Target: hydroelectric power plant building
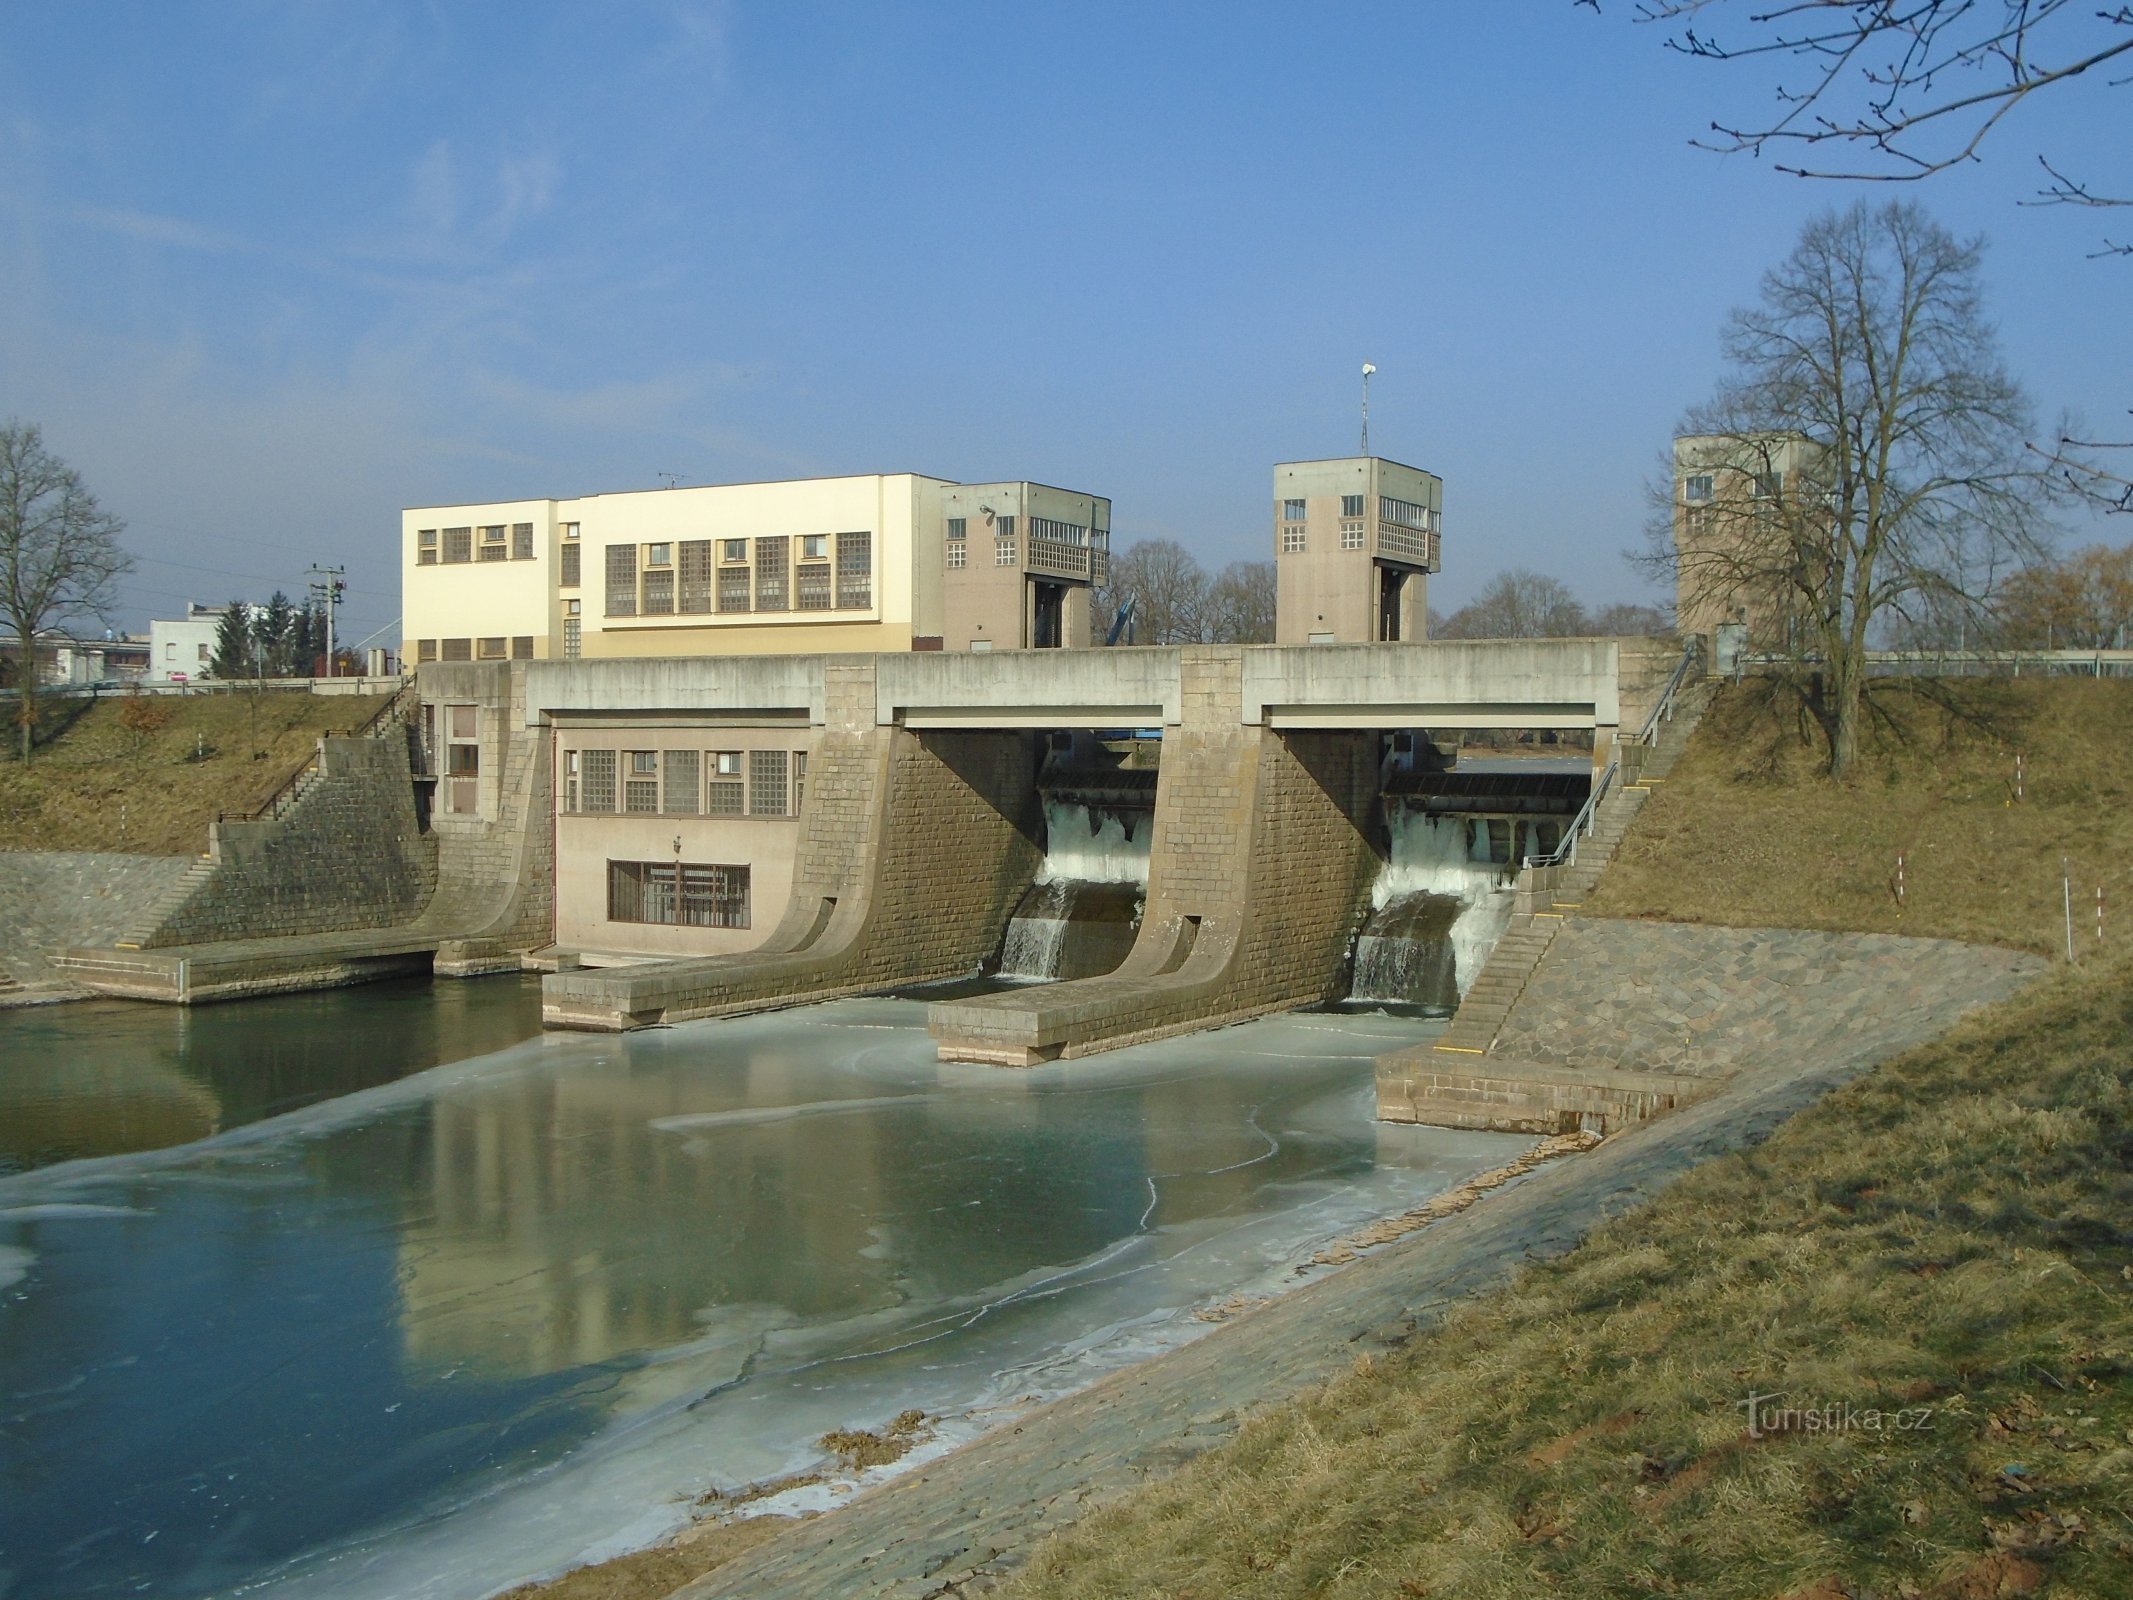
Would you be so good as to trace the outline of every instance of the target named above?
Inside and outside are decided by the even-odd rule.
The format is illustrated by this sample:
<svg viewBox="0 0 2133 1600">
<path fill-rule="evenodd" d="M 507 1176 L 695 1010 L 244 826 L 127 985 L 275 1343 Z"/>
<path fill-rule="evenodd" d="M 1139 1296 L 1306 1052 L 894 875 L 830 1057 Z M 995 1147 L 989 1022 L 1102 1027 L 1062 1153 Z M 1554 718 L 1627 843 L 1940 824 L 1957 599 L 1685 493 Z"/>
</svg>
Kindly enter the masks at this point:
<svg viewBox="0 0 2133 1600">
<path fill-rule="evenodd" d="M 1424 581 L 1438 567 L 1442 482 L 1415 469 L 1359 457 L 1276 469 L 1273 535 L 1286 640 L 1309 607 L 1299 644 L 1093 648 L 1089 597 L 1109 558 L 1110 502 L 1022 481 L 967 485 L 904 474 L 415 510 L 404 519 L 408 688 L 361 734 L 322 740 L 313 766 L 257 817 L 216 823 L 208 856 L 111 948 L 68 952 L 59 965 L 104 992 L 191 1004 L 428 969 L 445 974 L 540 968 L 550 1027 L 619 1030 L 986 974 L 1026 981 L 933 1002 L 929 1024 L 944 1058 L 1022 1066 L 1350 996 L 1458 1007 L 1502 935 L 1577 880 L 1555 848 L 1596 825 L 1588 797 L 1617 807 L 1689 660 L 1672 640 L 1602 639 L 1430 642 L 1420 638 Z M 1580 753 L 1543 771 L 1447 770 L 1446 737 L 1475 729 L 1567 732 Z"/>
</svg>

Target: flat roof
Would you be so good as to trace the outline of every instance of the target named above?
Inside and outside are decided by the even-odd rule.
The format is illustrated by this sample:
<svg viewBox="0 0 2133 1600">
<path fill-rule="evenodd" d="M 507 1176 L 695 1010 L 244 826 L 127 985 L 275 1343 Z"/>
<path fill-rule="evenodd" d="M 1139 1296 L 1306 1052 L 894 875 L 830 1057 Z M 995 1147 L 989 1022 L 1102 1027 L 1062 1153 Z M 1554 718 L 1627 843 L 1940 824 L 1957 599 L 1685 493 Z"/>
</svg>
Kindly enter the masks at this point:
<svg viewBox="0 0 2133 1600">
<path fill-rule="evenodd" d="M 710 489 L 763 487 L 800 483 L 834 483 L 870 478 L 907 476 L 958 487 L 958 481 L 912 471 L 849 473 L 764 480 L 746 480 L 722 483 L 688 484 L 561 495 L 525 495 L 475 502 L 426 503 L 401 507 L 403 512 L 464 509 L 479 506 L 532 503 L 550 503 L 637 494 L 662 494 Z M 1023 480 L 985 480 L 990 481 L 1027 481 Z"/>
<path fill-rule="evenodd" d="M 1431 470 L 1379 456 L 1359 456 L 1354 457 L 1316 458 L 1277 462 L 1276 469 L 1292 466 L 1342 464 L 1374 461 L 1431 477 L 1442 477 Z"/>
</svg>

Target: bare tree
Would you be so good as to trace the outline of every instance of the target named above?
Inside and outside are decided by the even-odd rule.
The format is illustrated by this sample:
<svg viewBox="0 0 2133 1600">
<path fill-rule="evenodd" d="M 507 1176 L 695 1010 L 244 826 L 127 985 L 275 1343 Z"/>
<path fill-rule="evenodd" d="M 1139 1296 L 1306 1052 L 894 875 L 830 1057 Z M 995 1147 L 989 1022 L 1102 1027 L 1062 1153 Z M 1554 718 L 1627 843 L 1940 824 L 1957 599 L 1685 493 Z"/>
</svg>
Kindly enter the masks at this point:
<svg viewBox="0 0 2133 1600">
<path fill-rule="evenodd" d="M 1571 637 L 1588 632 L 1588 621 L 1583 606 L 1558 579 L 1516 567 L 1493 577 L 1470 603 L 1431 628 L 1434 636 L 1452 639 Z"/>
<path fill-rule="evenodd" d="M 2096 546 L 2083 549 L 2056 563 L 2034 567 L 2016 575 L 2001 591 L 1996 603 L 2001 641 L 2016 648 L 2120 649 L 2133 634 L 2133 547 Z"/>
<path fill-rule="evenodd" d="M 2031 419 L 2021 387 L 2002 368 L 1992 327 L 1983 317 L 1977 280 L 1981 244 L 1958 242 L 1914 204 L 1860 204 L 1811 219 L 1790 256 L 1764 278 L 1759 305 L 1732 313 L 1721 342 L 1731 369 L 1713 399 L 1685 419 L 1690 476 L 1664 487 L 1651 560 L 1674 575 L 1683 618 L 1738 614 L 1782 659 L 1826 740 L 1831 773 L 1846 775 L 1856 759 L 1867 651 L 1878 630 L 1983 621 L 1991 594 L 2008 572 L 2041 558 L 2053 485 L 2023 445 Z"/>
<path fill-rule="evenodd" d="M 1589 631 L 1596 636 L 1634 636 L 1649 637 L 1673 633 L 1674 623 L 1667 610 L 1659 606 L 1628 602 L 1620 602 L 1605 606 L 1589 617 Z"/>
<path fill-rule="evenodd" d="M 123 521 L 101 509 L 75 471 L 45 449 L 35 424 L 12 422 L 0 427 L 0 608 L 13 628 L 22 654 L 17 681 L 22 758 L 31 755 L 36 709 L 35 640 L 40 633 L 74 617 L 105 614 L 113 605 L 116 580 L 134 565 L 118 543 Z"/>
<path fill-rule="evenodd" d="M 1134 602 L 1133 629 L 1136 642 L 1146 644 L 1177 644 L 1202 642 L 1208 635 L 1208 579 L 1196 560 L 1173 540 L 1142 540 L 1113 557 L 1102 604 L 1110 612 L 1130 598 Z"/>
<path fill-rule="evenodd" d="M 1208 637 L 1215 643 L 1271 643 L 1275 640 L 1277 579 L 1275 563 L 1268 561 L 1230 563 L 1214 580 L 1207 593 Z"/>
</svg>

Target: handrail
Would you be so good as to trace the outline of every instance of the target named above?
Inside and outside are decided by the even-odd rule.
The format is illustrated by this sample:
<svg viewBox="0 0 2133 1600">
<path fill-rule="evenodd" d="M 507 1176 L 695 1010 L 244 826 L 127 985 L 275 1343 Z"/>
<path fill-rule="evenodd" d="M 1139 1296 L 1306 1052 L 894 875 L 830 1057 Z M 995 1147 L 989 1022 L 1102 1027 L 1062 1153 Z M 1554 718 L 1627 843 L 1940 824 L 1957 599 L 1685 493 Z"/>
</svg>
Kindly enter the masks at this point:
<svg viewBox="0 0 2133 1600">
<path fill-rule="evenodd" d="M 1591 834 L 1596 823 L 1596 811 L 1618 774 L 1620 762 L 1618 757 L 1611 760 L 1592 788 L 1585 803 L 1572 819 L 1555 849 L 1544 855 L 1527 855 L 1521 864 L 1528 868 L 1575 864 L 1577 842 L 1581 834 Z"/>
<path fill-rule="evenodd" d="M 217 821 L 244 821 L 277 820 L 298 795 L 305 781 L 317 768 L 321 755 L 316 744 L 313 751 L 285 777 L 259 806 L 249 811 L 217 811 Z M 387 698 L 385 703 L 361 723 L 338 737 L 359 738 L 385 738 L 389 726 L 405 726 L 404 704 L 413 694 L 413 684 L 407 684 Z"/>
<path fill-rule="evenodd" d="M 1681 659 L 1675 666 L 1659 698 L 1654 704 L 1633 743 L 1656 747 L 1661 723 L 1671 719 L 1676 698 L 1689 670 L 1697 655 L 1697 645 L 1693 642 L 1685 648 Z"/>
</svg>

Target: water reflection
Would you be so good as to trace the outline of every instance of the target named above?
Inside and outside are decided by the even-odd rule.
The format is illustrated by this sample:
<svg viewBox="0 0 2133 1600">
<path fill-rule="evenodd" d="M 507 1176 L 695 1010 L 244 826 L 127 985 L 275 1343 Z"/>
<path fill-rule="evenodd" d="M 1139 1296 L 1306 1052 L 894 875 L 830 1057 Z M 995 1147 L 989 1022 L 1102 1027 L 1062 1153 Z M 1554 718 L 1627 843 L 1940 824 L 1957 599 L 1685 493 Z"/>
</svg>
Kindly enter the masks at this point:
<svg viewBox="0 0 2133 1600">
<path fill-rule="evenodd" d="M 295 1593 L 480 1595 L 711 1486 L 753 1481 L 801 1462 L 827 1427 L 882 1418 L 909 1404 L 955 1414 L 1076 1383 L 1193 1331 L 1191 1305 L 1276 1281 L 1315 1240 L 1443 1188 L 1521 1141 L 1414 1129 L 1383 1137 L 1371 1123 L 1370 1054 L 1424 1036 L 1433 1025 L 1385 1018 L 1289 1017 L 1020 1074 L 937 1063 L 918 1002 L 883 998 L 612 1038 L 553 1035 L 116 1170 L 56 1169 L 1 1181 L 0 1307 L 0 1562 L 21 1591 L 200 1595 L 271 1579 Z"/>
<path fill-rule="evenodd" d="M 394 980 L 365 986 L 195 1008 L 104 1000 L 0 1012 L 0 1174 L 62 1161 L 169 1147 L 402 1077 L 435 1065 L 485 1054 L 539 1033 L 538 978 L 513 976 L 469 981 Z"/>
</svg>

